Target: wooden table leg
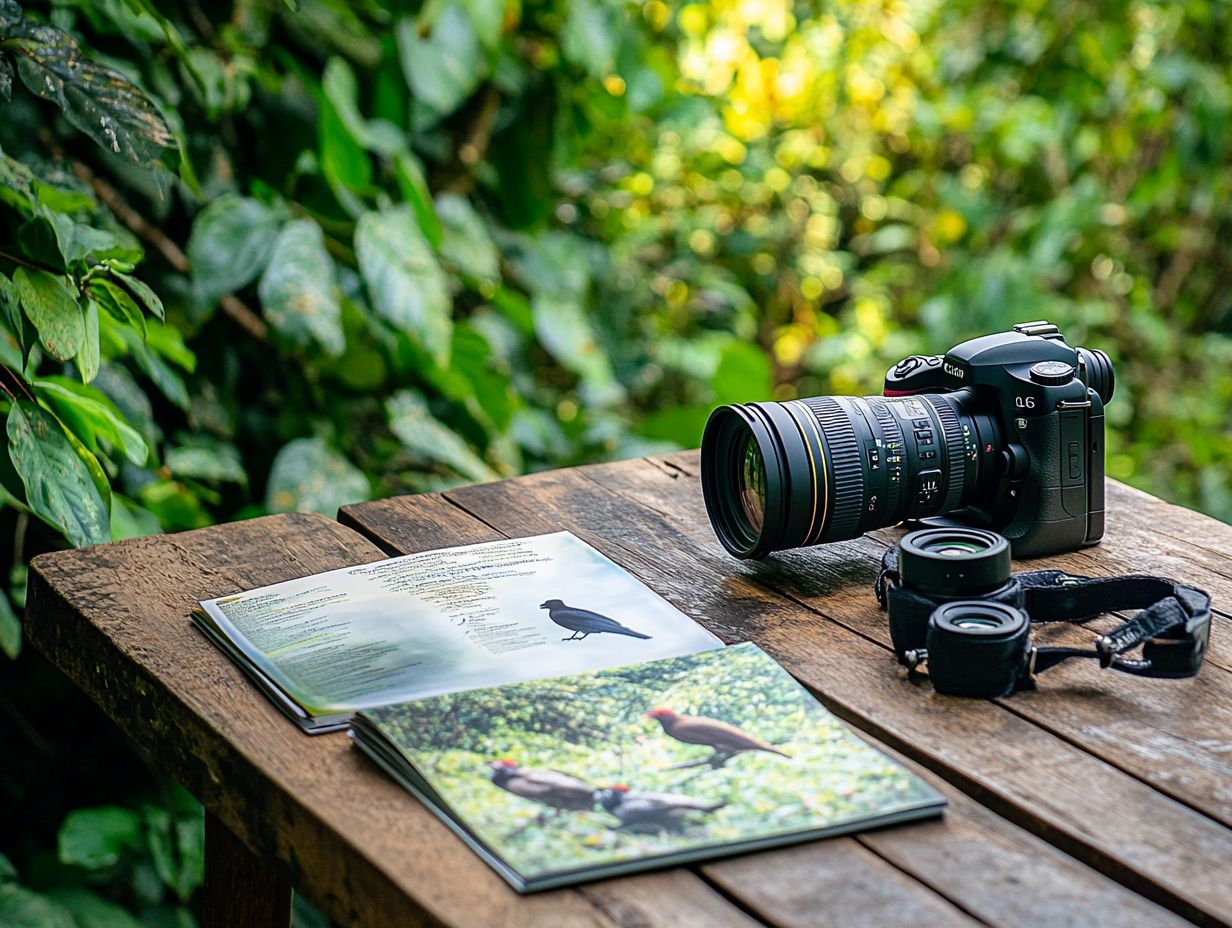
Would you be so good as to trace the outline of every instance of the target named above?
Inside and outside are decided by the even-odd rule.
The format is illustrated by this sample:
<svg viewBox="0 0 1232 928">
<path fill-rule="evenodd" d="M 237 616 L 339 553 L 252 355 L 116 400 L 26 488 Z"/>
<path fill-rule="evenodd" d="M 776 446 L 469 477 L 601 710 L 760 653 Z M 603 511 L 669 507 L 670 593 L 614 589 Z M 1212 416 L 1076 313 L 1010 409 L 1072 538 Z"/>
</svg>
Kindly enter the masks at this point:
<svg viewBox="0 0 1232 928">
<path fill-rule="evenodd" d="M 203 928 L 288 928 L 291 922 L 292 893 L 289 880 L 281 867 L 256 857 L 219 819 L 207 811 L 205 821 L 205 872 L 203 890 Z"/>
</svg>

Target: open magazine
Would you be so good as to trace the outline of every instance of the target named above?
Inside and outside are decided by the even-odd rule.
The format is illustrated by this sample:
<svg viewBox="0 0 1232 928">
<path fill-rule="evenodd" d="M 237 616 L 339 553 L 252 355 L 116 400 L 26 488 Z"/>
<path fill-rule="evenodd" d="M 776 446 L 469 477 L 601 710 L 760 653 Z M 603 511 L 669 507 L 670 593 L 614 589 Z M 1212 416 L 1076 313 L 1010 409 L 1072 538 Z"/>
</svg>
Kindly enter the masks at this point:
<svg viewBox="0 0 1232 928">
<path fill-rule="evenodd" d="M 202 602 L 193 621 L 309 734 L 353 726 L 355 744 L 422 801 L 519 891 L 532 891 L 593 878 L 842 833 L 937 814 L 945 801 L 920 779 L 858 738 L 753 643 L 724 648 L 721 641 L 578 538 L 565 532 L 426 552 L 337 570 Z"/>
<path fill-rule="evenodd" d="M 449 692 L 648 661 L 721 647 L 721 641 L 570 532 L 561 533 L 430 551 L 326 572 L 200 603 L 193 619 L 199 628 L 232 658 L 306 732 L 317 733 L 346 728 L 355 711 Z"/>
<path fill-rule="evenodd" d="M 634 871 L 839 834 L 939 814 L 945 802 L 930 786 L 856 736 L 755 645 L 747 644 L 617 668 L 445 695 L 359 712 L 353 725 L 355 743 L 419 798 L 519 891 L 531 891 Z"/>
</svg>

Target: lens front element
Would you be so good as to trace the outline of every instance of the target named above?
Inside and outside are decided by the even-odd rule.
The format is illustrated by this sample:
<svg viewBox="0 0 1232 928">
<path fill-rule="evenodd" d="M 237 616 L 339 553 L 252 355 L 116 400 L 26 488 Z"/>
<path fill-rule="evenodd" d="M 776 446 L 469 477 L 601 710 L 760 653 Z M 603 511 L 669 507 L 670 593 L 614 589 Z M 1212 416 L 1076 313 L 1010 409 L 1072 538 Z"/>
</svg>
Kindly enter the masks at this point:
<svg viewBox="0 0 1232 928">
<path fill-rule="evenodd" d="M 764 459 L 752 434 L 745 435 L 742 457 L 739 494 L 741 508 L 751 530 L 760 535 L 764 524 L 766 501 L 766 469 Z"/>
</svg>

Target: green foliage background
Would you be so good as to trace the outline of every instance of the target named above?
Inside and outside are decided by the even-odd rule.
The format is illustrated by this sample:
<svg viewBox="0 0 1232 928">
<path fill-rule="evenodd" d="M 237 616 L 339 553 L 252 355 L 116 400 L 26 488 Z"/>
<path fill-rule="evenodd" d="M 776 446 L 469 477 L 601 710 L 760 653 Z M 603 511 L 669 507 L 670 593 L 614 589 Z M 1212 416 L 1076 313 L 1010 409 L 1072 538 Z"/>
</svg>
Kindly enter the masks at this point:
<svg viewBox="0 0 1232 928">
<path fill-rule="evenodd" d="M 1217 2 L 880 2 L 516 0 L 165 2 L 141 0 L 0 1 L 0 411 L 6 415 L 9 455 L 0 455 L 0 554 L 10 581 L 0 593 L 0 648 L 17 655 L 27 558 L 43 550 L 300 508 L 332 514 L 340 503 L 694 443 L 713 403 L 825 393 L 874 392 L 892 361 L 1031 318 L 1050 318 L 1076 342 L 1108 350 L 1117 368 L 1118 394 L 1109 407 L 1109 475 L 1227 520 L 1232 518 L 1232 305 L 1229 8 Z M 67 776 L 50 789 L 39 771 L 65 762 L 64 749 L 46 743 L 14 752 L 31 763 L 1 781 L 15 822 L 0 843 L 42 887 L 99 885 L 128 911 L 187 913 L 189 884 L 132 877 L 155 860 L 145 818 L 120 870 L 70 861 L 36 866 L 66 809 L 91 802 L 168 806 L 154 778 Z M 39 718 L 100 720 L 81 705 L 66 715 L 56 680 L 28 654 L 4 674 L 0 737 L 26 746 Z M 21 889 L 0 865 L 0 900 Z"/>
<path fill-rule="evenodd" d="M 806 691 L 753 644 L 746 644 L 646 665 L 460 693 L 365 712 L 475 834 L 519 872 L 529 876 L 670 853 L 707 844 L 753 840 L 775 833 L 828 827 L 861 816 L 882 815 L 930 800 L 934 795 L 924 783 L 867 745 L 816 704 Z M 690 814 L 679 833 L 646 834 L 616 829 L 620 821 L 597 805 L 589 812 L 566 812 L 540 820 L 549 808 L 495 787 L 485 764 L 507 758 L 526 768 L 556 770 L 580 779 L 599 789 L 622 783 L 637 792 L 660 792 L 727 804 L 714 812 Z M 672 740 L 645 713 L 660 705 L 688 715 L 705 715 L 734 725 L 790 754 L 788 758 L 756 751 L 738 755 L 719 768 L 670 768 L 709 758 L 711 749 Z"/>
</svg>

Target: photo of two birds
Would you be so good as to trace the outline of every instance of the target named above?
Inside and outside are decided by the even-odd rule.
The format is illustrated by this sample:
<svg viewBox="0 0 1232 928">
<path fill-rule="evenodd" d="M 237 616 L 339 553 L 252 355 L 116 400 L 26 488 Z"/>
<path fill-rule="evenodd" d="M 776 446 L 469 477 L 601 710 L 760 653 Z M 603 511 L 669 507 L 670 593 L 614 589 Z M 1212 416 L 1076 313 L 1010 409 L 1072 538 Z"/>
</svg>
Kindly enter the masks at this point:
<svg viewBox="0 0 1232 928">
<path fill-rule="evenodd" d="M 451 694 L 371 711 L 374 722 L 459 822 L 524 878 L 569 871 L 816 830 L 916 807 L 936 797 L 924 783 L 854 735 L 758 647 L 746 644 L 626 667 Z"/>
</svg>

